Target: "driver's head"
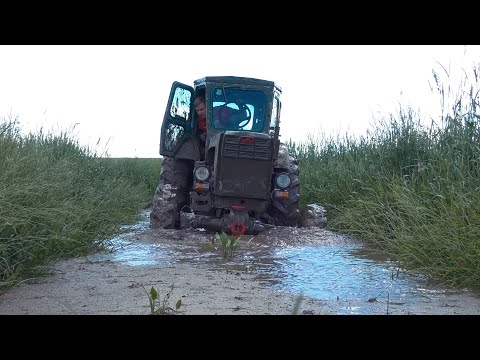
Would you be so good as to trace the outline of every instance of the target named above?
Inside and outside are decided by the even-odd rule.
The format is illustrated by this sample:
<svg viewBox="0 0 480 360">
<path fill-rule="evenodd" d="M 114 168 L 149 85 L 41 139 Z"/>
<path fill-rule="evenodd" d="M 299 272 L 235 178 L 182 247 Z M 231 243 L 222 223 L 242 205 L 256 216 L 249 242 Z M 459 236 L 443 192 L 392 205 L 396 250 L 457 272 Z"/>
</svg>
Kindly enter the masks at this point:
<svg viewBox="0 0 480 360">
<path fill-rule="evenodd" d="M 206 117 L 206 113 L 205 98 L 202 96 L 198 96 L 194 101 L 194 107 L 197 114 L 199 118 L 204 118 Z"/>
</svg>

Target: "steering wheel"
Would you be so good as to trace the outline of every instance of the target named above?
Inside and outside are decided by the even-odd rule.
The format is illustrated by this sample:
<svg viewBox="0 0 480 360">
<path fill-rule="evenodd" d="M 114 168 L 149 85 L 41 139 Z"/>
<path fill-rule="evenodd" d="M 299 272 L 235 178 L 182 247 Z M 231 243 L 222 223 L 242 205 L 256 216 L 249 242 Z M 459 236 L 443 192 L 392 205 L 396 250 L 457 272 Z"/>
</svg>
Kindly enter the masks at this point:
<svg viewBox="0 0 480 360">
<path fill-rule="evenodd" d="M 240 104 L 239 107 L 239 112 L 241 115 L 241 119 L 237 126 L 238 127 L 243 127 L 247 125 L 251 118 L 251 112 L 250 108 L 246 105 L 244 104 Z M 243 117 L 245 116 L 246 118 Z"/>
</svg>

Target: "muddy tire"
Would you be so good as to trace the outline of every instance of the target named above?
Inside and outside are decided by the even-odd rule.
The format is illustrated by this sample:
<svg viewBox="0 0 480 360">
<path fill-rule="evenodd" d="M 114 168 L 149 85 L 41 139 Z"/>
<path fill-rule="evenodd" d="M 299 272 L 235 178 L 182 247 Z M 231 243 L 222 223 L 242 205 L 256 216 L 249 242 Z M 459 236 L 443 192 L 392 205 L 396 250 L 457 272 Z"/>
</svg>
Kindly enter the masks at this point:
<svg viewBox="0 0 480 360">
<path fill-rule="evenodd" d="M 289 156 L 288 172 L 291 182 L 291 183 L 288 189 L 289 195 L 288 199 L 273 199 L 270 210 L 268 213 L 274 225 L 281 226 L 290 226 L 292 227 L 297 226 L 300 218 L 299 204 L 300 200 L 300 187 L 298 161 L 295 157 Z"/>
<path fill-rule="evenodd" d="M 150 228 L 180 228 L 180 212 L 183 206 L 189 205 L 189 194 L 192 184 L 192 176 L 193 162 L 189 160 L 176 159 L 165 157 L 162 162 L 159 184 L 156 189 L 153 200 L 153 206 L 150 215 Z"/>
</svg>

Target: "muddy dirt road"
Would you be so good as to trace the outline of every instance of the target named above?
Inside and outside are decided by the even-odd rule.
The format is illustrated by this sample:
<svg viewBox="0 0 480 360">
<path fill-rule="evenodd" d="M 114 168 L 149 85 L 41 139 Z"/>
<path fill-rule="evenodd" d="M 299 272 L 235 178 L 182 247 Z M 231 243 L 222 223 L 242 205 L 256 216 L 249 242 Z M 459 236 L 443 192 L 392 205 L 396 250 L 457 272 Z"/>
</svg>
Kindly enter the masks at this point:
<svg viewBox="0 0 480 360">
<path fill-rule="evenodd" d="M 193 229 L 174 230 L 148 229 L 148 222 L 142 221 L 118 238 L 112 239 L 110 252 L 59 261 L 53 267 L 53 275 L 29 281 L 0 295 L 0 314 L 67 314 L 71 315 L 92 314 L 150 314 L 150 305 L 145 289 L 156 288 L 161 299 L 174 287 L 165 306 L 173 308 L 179 299 L 182 304 L 175 314 L 268 315 L 288 315 L 294 313 L 295 302 L 303 295 L 296 313 L 300 315 L 339 314 L 390 314 L 394 315 L 415 314 L 480 314 L 480 296 L 469 291 L 457 291 L 429 288 L 416 277 L 412 280 L 394 278 L 398 273 L 390 273 L 373 260 L 351 255 L 339 257 L 343 250 L 352 246 L 352 241 L 321 228 L 274 228 L 254 237 L 242 236 L 232 259 L 225 259 L 221 252 L 221 244 L 212 242 L 213 234 Z M 391 279 L 395 284 L 386 284 Z"/>
</svg>

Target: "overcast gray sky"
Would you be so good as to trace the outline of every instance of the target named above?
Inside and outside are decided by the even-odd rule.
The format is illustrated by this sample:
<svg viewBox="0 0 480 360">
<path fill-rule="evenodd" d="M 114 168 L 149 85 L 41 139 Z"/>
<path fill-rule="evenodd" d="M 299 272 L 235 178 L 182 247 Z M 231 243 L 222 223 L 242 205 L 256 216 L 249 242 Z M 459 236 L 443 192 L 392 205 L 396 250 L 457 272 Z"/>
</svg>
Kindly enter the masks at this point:
<svg viewBox="0 0 480 360">
<path fill-rule="evenodd" d="M 100 138 L 100 152 L 108 141 L 108 153 L 114 157 L 159 157 L 158 148 L 161 124 L 171 83 L 177 81 L 193 85 L 194 80 L 207 76 L 245 76 L 275 81 L 283 88 L 281 130 L 283 140 L 304 141 L 307 134 L 348 132 L 361 134 L 372 124 L 372 117 L 395 112 L 400 102 L 422 110 L 424 114 L 439 111 L 438 98 L 431 94 L 428 82 L 433 80 L 432 69 L 440 70 L 438 62 L 450 69 L 452 77 L 460 76 L 462 67 L 471 70 L 473 61 L 480 62 L 480 46 L 382 45 L 369 46 L 359 45 L 207 45 L 130 45 L 126 46 L 92 45 L 0 45 L 0 117 L 17 116 L 24 130 L 51 129 L 67 129 L 76 124 L 75 133 L 82 144 L 94 146 Z"/>
</svg>

